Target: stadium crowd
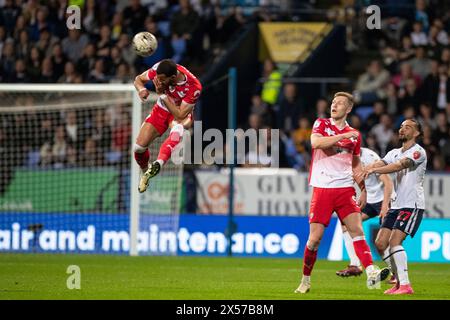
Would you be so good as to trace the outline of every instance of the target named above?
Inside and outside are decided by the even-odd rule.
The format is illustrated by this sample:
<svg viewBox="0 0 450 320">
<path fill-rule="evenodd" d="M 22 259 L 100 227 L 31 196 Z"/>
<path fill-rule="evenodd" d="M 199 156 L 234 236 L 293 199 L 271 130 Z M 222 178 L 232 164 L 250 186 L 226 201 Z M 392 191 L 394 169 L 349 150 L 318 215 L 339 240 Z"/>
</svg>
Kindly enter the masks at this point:
<svg viewBox="0 0 450 320">
<path fill-rule="evenodd" d="M 139 73 L 163 58 L 170 57 L 200 75 L 208 59 L 213 60 L 221 54 L 226 43 L 247 22 L 274 19 L 264 9 L 256 10 L 253 15 L 244 15 L 240 7 L 231 7 L 222 11 L 217 1 L 159 0 L 104 1 L 100 0 L 73 1 L 82 8 L 81 29 L 68 30 L 66 26 L 67 10 L 70 0 L 53 0 L 42 6 L 38 0 L 0 0 L 0 81 L 12 83 L 129 83 Z M 369 48 L 378 52 L 378 58 L 371 61 L 364 72 L 356 79 L 352 88 L 357 103 L 349 123 L 362 132 L 365 145 L 383 155 L 398 142 L 397 129 L 403 118 L 416 116 L 423 126 L 422 143 L 428 153 L 428 170 L 450 170 L 450 81 L 449 12 L 440 12 L 423 0 L 416 0 L 413 20 L 395 15 L 384 17 L 381 30 L 370 34 L 364 26 L 354 27 L 347 40 L 349 49 L 358 60 L 357 48 Z M 14 161 L 15 165 L 31 164 L 65 166 L 117 163 L 130 149 L 125 142 L 130 133 L 129 120 L 124 112 L 109 118 L 105 112 L 92 112 L 90 119 L 76 111 L 59 113 L 54 117 L 39 117 L 30 121 L 26 113 L 0 119 L 0 139 L 14 135 L 14 130 L 34 121 L 39 134 L 32 134 L 35 141 L 23 141 L 21 155 Z M 257 85 L 252 100 L 247 128 L 281 128 L 281 165 L 303 171 L 308 171 L 311 149 L 309 138 L 313 121 L 318 117 L 328 117 L 329 97 L 320 97 L 314 106 L 307 106 L 295 83 L 282 83 L 282 73 L 272 61 L 267 60 L 262 65 L 262 78 L 271 80 Z M 137 58 L 130 45 L 131 37 L 144 29 L 158 36 L 158 51 L 146 59 Z M 328 19 L 351 26 L 358 25 L 358 14 L 341 21 L 336 17 L 347 16 L 330 11 Z M 343 1 L 351 5 L 339 9 L 349 13 L 357 10 L 352 1 Z M 93 154 L 102 154 L 101 159 L 93 159 Z M 76 131 L 83 133 L 77 138 Z"/>
<path fill-rule="evenodd" d="M 352 86 L 344 89 L 353 93 L 356 102 L 348 124 L 360 130 L 363 136 L 363 144 L 383 156 L 391 149 L 399 146 L 398 129 L 404 118 L 416 117 L 424 128 L 420 142 L 427 151 L 428 161 L 428 170 L 443 171 L 450 171 L 450 11 L 436 11 L 437 6 L 430 5 L 424 0 L 417 0 L 413 12 L 414 19 L 409 20 L 403 17 L 394 15 L 383 17 L 381 30 L 374 32 L 361 25 L 355 29 L 364 31 L 351 33 L 347 41 L 348 50 L 352 50 L 348 43 L 355 47 L 352 58 L 358 60 L 358 51 L 368 49 L 378 52 L 377 57 L 369 62 L 365 71 L 356 78 Z M 330 97 L 322 97 L 317 100 L 315 107 L 307 106 L 302 98 L 302 92 L 298 92 L 298 86 L 293 83 L 283 83 L 281 73 L 272 61 L 267 60 L 262 65 L 262 78 L 268 80 L 262 85 L 257 85 L 253 96 L 248 123 L 248 127 L 258 128 L 269 127 L 281 129 L 281 132 L 285 162 L 290 166 L 302 171 L 309 171 L 311 148 L 309 138 L 314 120 L 319 117 L 328 117 Z M 345 17 L 345 12 L 354 12 L 353 7 L 342 7 L 342 14 L 329 14 L 330 19 L 337 20 L 333 17 Z M 354 18 L 338 22 L 351 25 L 358 19 Z"/>
</svg>

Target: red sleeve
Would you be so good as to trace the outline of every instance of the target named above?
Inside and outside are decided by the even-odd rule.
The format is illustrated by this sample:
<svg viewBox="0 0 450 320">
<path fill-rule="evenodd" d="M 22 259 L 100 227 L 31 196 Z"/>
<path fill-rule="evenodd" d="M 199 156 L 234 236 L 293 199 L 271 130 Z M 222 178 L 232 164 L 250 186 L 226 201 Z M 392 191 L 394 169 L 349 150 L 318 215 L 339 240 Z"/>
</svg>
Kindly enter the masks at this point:
<svg viewBox="0 0 450 320">
<path fill-rule="evenodd" d="M 201 92 L 201 86 L 199 85 L 192 85 L 186 95 L 183 99 L 182 101 L 188 104 L 195 104 L 200 96 Z"/>
<path fill-rule="evenodd" d="M 159 64 L 159 62 L 158 62 L 149 69 L 147 71 L 147 76 L 148 80 L 153 80 L 155 78 L 156 74 L 156 70 Z"/>
<path fill-rule="evenodd" d="M 320 134 L 324 136 L 325 136 L 325 123 L 324 119 L 320 118 L 318 118 L 314 123 L 312 130 L 312 134 Z"/>
<path fill-rule="evenodd" d="M 355 147 L 353 151 L 353 155 L 355 155 L 360 156 L 361 154 L 361 133 L 357 132 L 359 133 Z"/>
</svg>

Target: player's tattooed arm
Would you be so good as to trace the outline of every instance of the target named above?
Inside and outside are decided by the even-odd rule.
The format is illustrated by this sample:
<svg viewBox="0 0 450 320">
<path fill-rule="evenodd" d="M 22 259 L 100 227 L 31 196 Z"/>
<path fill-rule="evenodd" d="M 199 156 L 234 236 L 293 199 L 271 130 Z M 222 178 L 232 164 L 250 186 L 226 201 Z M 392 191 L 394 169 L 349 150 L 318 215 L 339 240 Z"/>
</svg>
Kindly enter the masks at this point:
<svg viewBox="0 0 450 320">
<path fill-rule="evenodd" d="M 414 166 L 414 161 L 409 158 L 404 158 L 400 160 L 400 163 L 404 169 L 410 168 Z"/>
<path fill-rule="evenodd" d="M 388 174 L 400 171 L 414 166 L 414 161 L 409 158 L 404 158 L 394 163 L 389 164 L 384 166 L 367 170 L 368 174 L 374 173 L 383 174 Z"/>
</svg>

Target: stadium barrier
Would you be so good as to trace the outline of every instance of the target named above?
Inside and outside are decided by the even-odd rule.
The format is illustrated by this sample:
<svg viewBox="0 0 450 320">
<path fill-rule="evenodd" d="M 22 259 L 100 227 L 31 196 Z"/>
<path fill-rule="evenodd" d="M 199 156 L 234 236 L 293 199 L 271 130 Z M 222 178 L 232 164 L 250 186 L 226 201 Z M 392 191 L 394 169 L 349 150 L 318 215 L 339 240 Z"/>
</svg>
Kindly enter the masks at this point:
<svg viewBox="0 0 450 320">
<path fill-rule="evenodd" d="M 250 215 L 304 216 L 307 216 L 312 189 L 308 185 L 308 173 L 300 173 L 293 169 L 253 168 L 237 168 L 235 172 L 235 215 Z M 198 212 L 208 214 L 213 213 L 222 214 L 227 212 L 228 208 L 227 190 L 228 186 L 228 170 L 224 169 L 220 171 L 196 171 L 196 176 L 198 183 L 197 202 Z M 450 218 L 450 200 L 446 191 L 450 189 L 450 174 L 430 173 L 425 176 L 424 186 L 426 205 L 425 217 L 434 218 Z"/>
</svg>

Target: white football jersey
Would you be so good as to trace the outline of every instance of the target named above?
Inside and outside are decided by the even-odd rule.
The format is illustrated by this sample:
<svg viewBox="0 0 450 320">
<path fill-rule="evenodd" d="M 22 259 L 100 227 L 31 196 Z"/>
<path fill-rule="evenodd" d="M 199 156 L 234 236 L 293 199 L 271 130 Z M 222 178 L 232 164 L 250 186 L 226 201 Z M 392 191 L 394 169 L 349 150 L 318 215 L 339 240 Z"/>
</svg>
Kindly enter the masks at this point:
<svg viewBox="0 0 450 320">
<path fill-rule="evenodd" d="M 387 164 L 395 163 L 402 159 L 407 158 L 411 159 L 414 163 L 413 167 L 405 169 L 395 173 L 393 179 L 394 189 L 396 193 L 396 197 L 391 204 L 392 209 L 412 208 L 425 209 L 424 189 L 423 186 L 427 162 L 426 152 L 420 145 L 416 144 L 404 152 L 402 152 L 402 148 L 394 149 L 389 152 L 382 160 Z"/>
<path fill-rule="evenodd" d="M 367 203 L 377 203 L 383 201 L 384 197 L 384 188 L 383 184 L 379 179 L 379 175 L 372 174 L 365 180 L 365 184 L 367 193 Z M 371 150 L 367 148 L 361 148 L 361 161 L 364 167 L 369 165 L 381 159 L 378 154 Z"/>
</svg>

